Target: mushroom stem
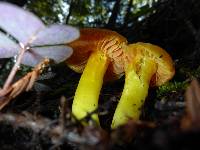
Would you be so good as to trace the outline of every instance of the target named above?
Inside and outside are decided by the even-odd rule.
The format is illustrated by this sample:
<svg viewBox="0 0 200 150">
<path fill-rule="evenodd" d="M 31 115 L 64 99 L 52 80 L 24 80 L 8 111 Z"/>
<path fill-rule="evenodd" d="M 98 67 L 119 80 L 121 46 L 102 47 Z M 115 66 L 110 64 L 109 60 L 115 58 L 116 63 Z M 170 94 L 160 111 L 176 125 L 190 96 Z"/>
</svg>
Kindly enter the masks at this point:
<svg viewBox="0 0 200 150">
<path fill-rule="evenodd" d="M 141 108 L 143 105 L 146 97 L 148 93 L 149 84 L 152 77 L 155 73 L 157 69 L 157 67 L 156 63 L 152 60 L 144 57 L 138 61 L 139 66 L 137 65 L 132 64 L 134 63 L 129 64 L 125 72 L 125 83 L 121 98 L 117 106 L 112 122 L 111 128 L 115 128 L 126 123 L 129 119 L 133 119 L 138 120 L 140 116 L 141 112 Z"/>
<path fill-rule="evenodd" d="M 98 101 L 99 95 L 103 82 L 104 75 L 108 67 L 109 62 L 107 56 L 100 51 L 96 51 L 90 55 L 89 59 L 86 65 L 78 85 L 73 102 L 72 107 L 72 112 L 76 118 L 80 120 L 88 115 L 88 113 L 93 113 L 98 107 Z M 99 122 L 98 115 L 95 113 L 90 117 L 99 124 Z"/>
</svg>

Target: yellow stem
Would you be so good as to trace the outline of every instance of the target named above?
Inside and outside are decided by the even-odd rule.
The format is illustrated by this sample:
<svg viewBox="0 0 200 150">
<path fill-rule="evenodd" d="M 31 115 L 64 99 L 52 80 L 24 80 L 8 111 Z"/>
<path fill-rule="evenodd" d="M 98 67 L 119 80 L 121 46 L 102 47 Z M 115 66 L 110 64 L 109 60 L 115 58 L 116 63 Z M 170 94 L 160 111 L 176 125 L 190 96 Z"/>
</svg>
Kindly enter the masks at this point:
<svg viewBox="0 0 200 150">
<path fill-rule="evenodd" d="M 74 114 L 77 119 L 81 119 L 88 115 L 88 113 L 94 112 L 98 107 L 98 101 L 99 95 L 103 82 L 103 78 L 108 66 L 109 60 L 108 62 L 108 58 L 101 52 L 99 51 L 91 54 L 85 68 L 83 72 L 76 91 L 75 96 L 73 101 L 72 110 L 73 116 Z M 93 114 L 91 118 L 99 124 L 98 114 Z M 85 124 L 85 122 L 82 123 Z"/>
<path fill-rule="evenodd" d="M 131 64 L 128 67 L 125 73 L 126 74 L 125 83 L 121 98 L 117 106 L 112 122 L 111 128 L 115 128 L 126 123 L 127 123 L 128 120 L 133 119 L 138 120 L 141 113 L 141 108 L 143 105 L 146 97 L 148 93 L 149 83 L 154 73 L 156 72 L 157 66 L 153 61 L 147 58 L 143 58 L 140 66 L 139 71 L 136 72 L 135 65 Z"/>
</svg>

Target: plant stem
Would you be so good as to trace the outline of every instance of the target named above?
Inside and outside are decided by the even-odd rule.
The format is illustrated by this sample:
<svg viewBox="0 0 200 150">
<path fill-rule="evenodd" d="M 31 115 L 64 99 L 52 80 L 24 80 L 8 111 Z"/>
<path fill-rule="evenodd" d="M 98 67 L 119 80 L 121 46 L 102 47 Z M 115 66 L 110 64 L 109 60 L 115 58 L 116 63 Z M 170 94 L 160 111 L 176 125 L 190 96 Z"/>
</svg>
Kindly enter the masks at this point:
<svg viewBox="0 0 200 150">
<path fill-rule="evenodd" d="M 11 83 L 12 82 L 15 75 L 18 70 L 24 54 L 26 50 L 25 46 L 24 48 L 23 46 L 20 50 L 18 57 L 15 64 L 14 65 L 5 83 L 4 84 L 4 85 L 2 90 L 7 90 L 9 87 Z"/>
</svg>

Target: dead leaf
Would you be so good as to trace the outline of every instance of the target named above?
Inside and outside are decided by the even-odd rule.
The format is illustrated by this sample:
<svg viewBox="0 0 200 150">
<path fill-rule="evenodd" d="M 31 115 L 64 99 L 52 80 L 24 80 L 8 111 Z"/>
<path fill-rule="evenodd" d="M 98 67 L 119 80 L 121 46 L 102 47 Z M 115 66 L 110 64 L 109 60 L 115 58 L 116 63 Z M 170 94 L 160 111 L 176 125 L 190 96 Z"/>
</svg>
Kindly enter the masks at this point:
<svg viewBox="0 0 200 150">
<path fill-rule="evenodd" d="M 198 82 L 197 79 L 193 79 L 190 85 L 187 89 L 185 94 L 186 108 L 186 114 L 183 118 L 181 124 L 182 129 L 191 129 L 200 128 L 200 87 Z"/>
<path fill-rule="evenodd" d="M 0 110 L 2 110 L 10 101 L 16 97 L 21 93 L 24 91 L 29 91 L 32 87 L 34 84 L 36 80 L 42 72 L 47 65 L 48 65 L 50 61 L 49 59 L 45 59 L 33 69 L 34 70 L 28 73 L 23 77 L 13 84 L 5 91 L 5 89 L 0 90 Z"/>
</svg>

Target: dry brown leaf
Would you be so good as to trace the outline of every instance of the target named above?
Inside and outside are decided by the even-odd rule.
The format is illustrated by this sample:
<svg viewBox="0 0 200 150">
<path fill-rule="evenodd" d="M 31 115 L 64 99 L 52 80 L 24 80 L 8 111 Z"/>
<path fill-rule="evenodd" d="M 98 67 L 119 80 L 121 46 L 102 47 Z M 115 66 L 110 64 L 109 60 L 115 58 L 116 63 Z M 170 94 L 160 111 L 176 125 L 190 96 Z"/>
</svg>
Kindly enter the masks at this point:
<svg viewBox="0 0 200 150">
<path fill-rule="evenodd" d="M 45 59 L 33 69 L 34 70 L 28 73 L 23 77 L 14 83 L 5 91 L 4 89 L 0 90 L 0 110 L 4 108 L 10 101 L 24 91 L 29 91 L 32 87 L 34 84 L 36 80 L 42 72 L 47 65 L 48 65 L 50 61 L 49 59 Z"/>
<path fill-rule="evenodd" d="M 198 82 L 197 79 L 193 79 L 189 87 L 187 89 L 185 94 L 186 108 L 186 114 L 183 118 L 181 123 L 181 127 L 184 129 L 191 129 L 200 128 L 200 87 Z"/>
</svg>

